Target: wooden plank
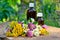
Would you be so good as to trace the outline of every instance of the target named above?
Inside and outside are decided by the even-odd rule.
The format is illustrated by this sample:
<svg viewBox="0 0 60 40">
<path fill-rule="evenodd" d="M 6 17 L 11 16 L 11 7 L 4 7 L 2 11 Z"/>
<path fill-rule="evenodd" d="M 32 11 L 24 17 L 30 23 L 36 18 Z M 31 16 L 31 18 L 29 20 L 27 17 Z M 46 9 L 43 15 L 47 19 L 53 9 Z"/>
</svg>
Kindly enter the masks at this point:
<svg viewBox="0 0 60 40">
<path fill-rule="evenodd" d="M 6 36 L 4 35 L 0 35 L 0 40 L 6 40 Z"/>
</svg>

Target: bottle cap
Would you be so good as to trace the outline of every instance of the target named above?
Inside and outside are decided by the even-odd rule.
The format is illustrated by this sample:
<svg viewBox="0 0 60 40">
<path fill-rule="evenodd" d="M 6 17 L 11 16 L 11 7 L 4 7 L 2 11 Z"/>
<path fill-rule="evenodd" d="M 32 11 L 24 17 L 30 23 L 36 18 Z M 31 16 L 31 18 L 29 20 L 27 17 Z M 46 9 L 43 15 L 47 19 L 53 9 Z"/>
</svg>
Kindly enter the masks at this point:
<svg viewBox="0 0 60 40">
<path fill-rule="evenodd" d="M 34 3 L 29 3 L 29 7 L 34 7 Z"/>
<path fill-rule="evenodd" d="M 44 15 L 41 13 L 37 13 L 37 17 L 42 17 Z"/>
</svg>

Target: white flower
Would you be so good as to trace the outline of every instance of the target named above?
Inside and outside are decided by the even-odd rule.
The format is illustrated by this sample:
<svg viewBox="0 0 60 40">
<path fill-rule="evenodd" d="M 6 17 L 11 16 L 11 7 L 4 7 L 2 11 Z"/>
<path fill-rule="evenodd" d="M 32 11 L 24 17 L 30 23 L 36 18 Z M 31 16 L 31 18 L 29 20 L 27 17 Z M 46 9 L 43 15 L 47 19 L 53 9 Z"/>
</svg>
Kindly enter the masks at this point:
<svg viewBox="0 0 60 40">
<path fill-rule="evenodd" d="M 30 29 L 28 29 L 24 30 L 25 33 L 28 33 L 26 32 Z"/>
<path fill-rule="evenodd" d="M 39 30 L 37 28 L 33 30 L 34 37 L 35 36 L 39 36 Z"/>
<path fill-rule="evenodd" d="M 39 25 L 36 25 L 36 27 L 39 31 L 40 30 L 43 28 Z"/>
<path fill-rule="evenodd" d="M 34 18 L 31 18 L 32 23 L 35 21 Z"/>
</svg>

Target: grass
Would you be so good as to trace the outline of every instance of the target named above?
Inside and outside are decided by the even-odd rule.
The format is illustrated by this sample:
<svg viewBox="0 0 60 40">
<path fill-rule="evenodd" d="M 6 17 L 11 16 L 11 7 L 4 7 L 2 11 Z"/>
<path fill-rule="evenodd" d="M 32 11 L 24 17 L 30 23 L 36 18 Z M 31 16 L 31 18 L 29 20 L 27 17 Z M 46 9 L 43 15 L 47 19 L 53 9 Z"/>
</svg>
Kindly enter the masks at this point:
<svg viewBox="0 0 60 40">
<path fill-rule="evenodd" d="M 45 21 L 46 26 L 47 25 L 52 26 L 60 28 L 59 23 L 58 25 L 58 21 L 53 20 L 49 19 L 51 20 L 47 19 Z"/>
</svg>

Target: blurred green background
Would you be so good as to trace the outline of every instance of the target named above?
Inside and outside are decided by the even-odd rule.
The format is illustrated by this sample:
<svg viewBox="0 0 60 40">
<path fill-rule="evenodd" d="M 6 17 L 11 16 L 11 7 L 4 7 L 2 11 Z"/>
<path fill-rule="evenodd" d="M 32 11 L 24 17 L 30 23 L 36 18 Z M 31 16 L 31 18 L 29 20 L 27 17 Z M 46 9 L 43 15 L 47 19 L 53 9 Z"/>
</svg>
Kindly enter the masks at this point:
<svg viewBox="0 0 60 40">
<path fill-rule="evenodd" d="M 45 21 L 45 25 L 46 24 L 50 26 L 60 27 L 60 0 L 0 0 L 0 24 L 4 22 L 16 20 L 14 21 L 24 21 L 22 20 L 26 19 L 26 12 L 29 7 L 29 3 L 32 2 L 34 3 L 35 7 L 34 8 L 36 9 L 37 13 L 40 12 L 41 12 L 45 15 L 43 17 Z"/>
</svg>

